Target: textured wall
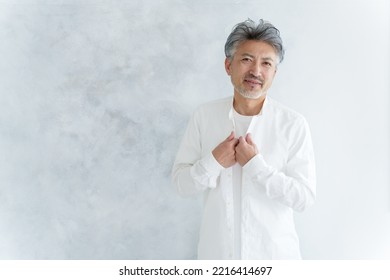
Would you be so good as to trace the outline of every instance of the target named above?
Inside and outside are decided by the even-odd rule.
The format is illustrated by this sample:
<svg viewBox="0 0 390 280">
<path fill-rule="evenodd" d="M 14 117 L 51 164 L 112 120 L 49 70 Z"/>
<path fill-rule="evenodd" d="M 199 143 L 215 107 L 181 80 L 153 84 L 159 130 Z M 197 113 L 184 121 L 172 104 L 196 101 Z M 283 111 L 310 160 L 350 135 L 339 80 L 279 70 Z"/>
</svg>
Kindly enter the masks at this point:
<svg viewBox="0 0 390 280">
<path fill-rule="evenodd" d="M 169 176 L 176 150 L 191 112 L 200 103 L 232 94 L 232 89 L 223 68 L 223 44 L 233 25 L 249 17 L 268 19 L 280 29 L 287 47 L 286 59 L 280 68 L 271 95 L 306 115 L 312 129 L 318 168 L 318 200 L 316 205 L 306 213 L 297 215 L 297 222 L 302 241 L 303 255 L 308 258 L 390 258 L 389 182 L 388 178 L 389 108 L 389 5 L 386 0 L 368 1 L 325 1 L 315 4 L 310 1 L 202 1 L 136 1 L 17 0 L 0 2 L 0 259 L 186 259 L 195 257 L 201 205 L 200 197 L 182 199 L 174 192 Z"/>
</svg>

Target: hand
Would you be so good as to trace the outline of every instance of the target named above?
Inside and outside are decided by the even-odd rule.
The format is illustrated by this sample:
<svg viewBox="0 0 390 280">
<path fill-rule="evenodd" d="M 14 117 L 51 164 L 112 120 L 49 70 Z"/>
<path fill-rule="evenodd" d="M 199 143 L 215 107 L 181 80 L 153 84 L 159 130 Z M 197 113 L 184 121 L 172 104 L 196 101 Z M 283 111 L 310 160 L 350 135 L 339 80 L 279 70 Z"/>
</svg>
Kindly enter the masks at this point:
<svg viewBox="0 0 390 280">
<path fill-rule="evenodd" d="M 232 133 L 221 143 L 212 151 L 212 153 L 214 157 L 223 167 L 227 168 L 233 166 L 236 162 L 235 152 L 235 148 L 238 143 L 238 139 L 234 139 L 234 132 L 230 132 Z"/>
<path fill-rule="evenodd" d="M 239 142 L 237 146 L 236 147 L 236 152 L 235 156 L 238 163 L 242 166 L 243 166 L 258 153 L 257 147 L 252 140 L 251 136 L 252 135 L 248 133 L 245 138 L 241 136 L 238 140 Z"/>
</svg>

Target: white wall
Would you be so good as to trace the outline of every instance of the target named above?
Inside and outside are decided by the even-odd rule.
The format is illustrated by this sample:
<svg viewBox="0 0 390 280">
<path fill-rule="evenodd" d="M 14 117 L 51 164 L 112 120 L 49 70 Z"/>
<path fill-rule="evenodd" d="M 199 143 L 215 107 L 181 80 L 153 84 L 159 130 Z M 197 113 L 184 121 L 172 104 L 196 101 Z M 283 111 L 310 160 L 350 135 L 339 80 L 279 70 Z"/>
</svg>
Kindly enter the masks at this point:
<svg viewBox="0 0 390 280">
<path fill-rule="evenodd" d="M 199 198 L 183 199 L 174 192 L 169 176 L 176 150 L 191 112 L 201 103 L 232 94 L 232 89 L 223 67 L 223 45 L 234 24 L 247 18 L 264 18 L 274 23 L 281 31 L 287 50 L 270 95 L 305 115 L 311 127 L 316 153 L 318 176 L 318 197 L 315 206 L 296 216 L 304 257 L 310 259 L 367 259 L 390 258 L 389 106 L 390 43 L 389 4 L 387 0 L 345 1 L 260 1 L 183 1 L 41 0 L 0 1 L 0 244 L 0 259 L 186 259 L 195 257 L 201 205 Z"/>
</svg>

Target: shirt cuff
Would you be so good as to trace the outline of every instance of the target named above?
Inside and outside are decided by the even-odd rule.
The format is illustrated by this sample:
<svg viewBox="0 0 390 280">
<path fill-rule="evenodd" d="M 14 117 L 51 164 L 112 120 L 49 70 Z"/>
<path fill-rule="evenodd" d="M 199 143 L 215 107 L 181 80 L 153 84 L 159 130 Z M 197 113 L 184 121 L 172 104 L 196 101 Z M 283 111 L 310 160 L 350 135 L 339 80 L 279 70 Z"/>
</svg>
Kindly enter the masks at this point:
<svg viewBox="0 0 390 280">
<path fill-rule="evenodd" d="M 252 178 L 257 175 L 263 170 L 265 171 L 268 166 L 268 165 L 265 161 L 262 155 L 258 154 L 255 156 L 246 163 L 243 167 L 243 168 L 250 178 Z"/>
<path fill-rule="evenodd" d="M 221 171 L 226 168 L 219 164 L 219 163 L 215 158 L 211 152 L 210 154 L 203 158 L 200 162 L 201 165 L 209 174 L 218 176 Z"/>
</svg>

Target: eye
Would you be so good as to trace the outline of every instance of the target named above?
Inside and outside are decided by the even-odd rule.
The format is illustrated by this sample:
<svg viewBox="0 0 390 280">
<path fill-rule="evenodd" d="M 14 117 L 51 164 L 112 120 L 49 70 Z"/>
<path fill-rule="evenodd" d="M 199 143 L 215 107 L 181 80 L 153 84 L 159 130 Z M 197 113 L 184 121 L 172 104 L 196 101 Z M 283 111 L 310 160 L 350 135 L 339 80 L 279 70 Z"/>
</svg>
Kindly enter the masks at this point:
<svg viewBox="0 0 390 280">
<path fill-rule="evenodd" d="M 272 64 L 269 62 L 263 62 L 263 65 L 267 67 L 272 67 Z"/>
<path fill-rule="evenodd" d="M 253 61 L 249 58 L 247 57 L 245 59 L 244 57 L 241 61 L 245 62 L 249 62 Z"/>
</svg>

